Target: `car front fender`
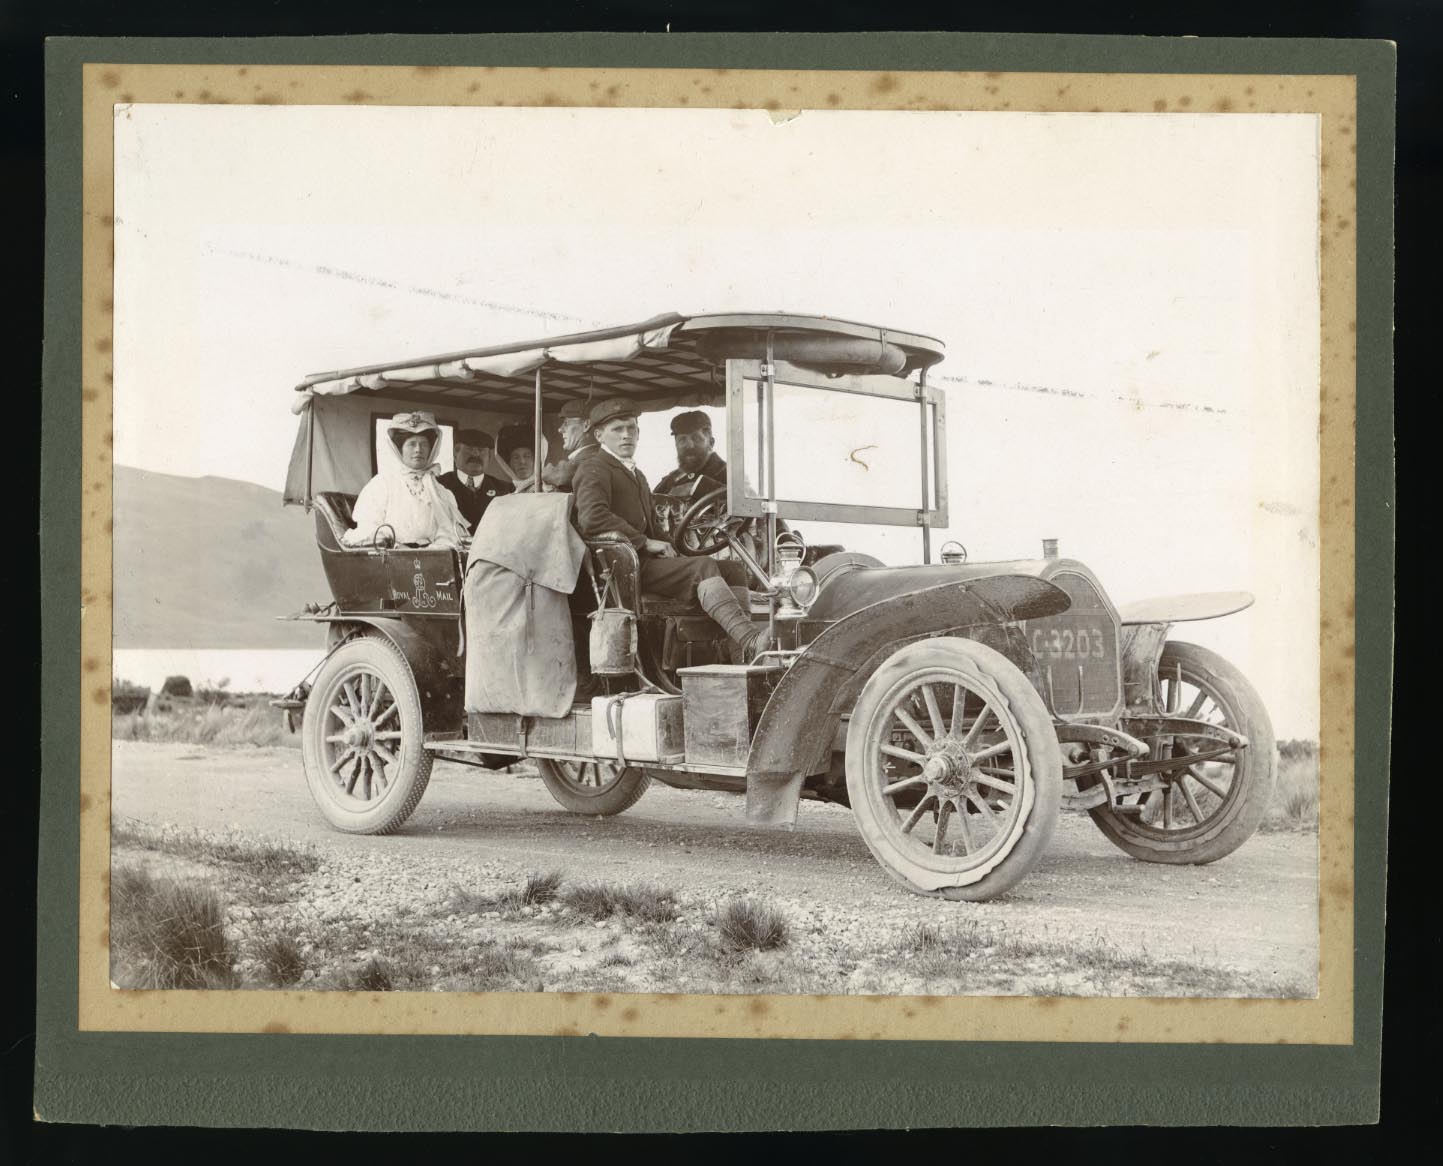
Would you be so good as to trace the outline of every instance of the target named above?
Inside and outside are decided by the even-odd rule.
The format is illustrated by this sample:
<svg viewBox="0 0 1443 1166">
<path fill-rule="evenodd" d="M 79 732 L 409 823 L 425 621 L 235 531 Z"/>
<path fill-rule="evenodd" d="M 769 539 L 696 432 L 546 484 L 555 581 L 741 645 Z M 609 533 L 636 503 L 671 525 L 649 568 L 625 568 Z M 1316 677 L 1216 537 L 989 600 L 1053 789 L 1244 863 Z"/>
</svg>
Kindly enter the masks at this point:
<svg viewBox="0 0 1443 1166">
<path fill-rule="evenodd" d="M 1065 610 L 1071 602 L 1065 591 L 1049 582 L 1025 575 L 998 575 L 922 588 L 861 607 L 827 628 L 803 651 L 776 686 L 760 718 L 748 758 L 747 783 L 747 819 L 752 822 L 785 827 L 793 825 L 804 778 L 831 743 L 835 717 L 828 713 L 838 691 L 853 686 L 858 673 L 889 644 L 928 635 L 955 634 L 980 625 L 996 625 L 1017 619 L 1035 618 Z"/>
</svg>

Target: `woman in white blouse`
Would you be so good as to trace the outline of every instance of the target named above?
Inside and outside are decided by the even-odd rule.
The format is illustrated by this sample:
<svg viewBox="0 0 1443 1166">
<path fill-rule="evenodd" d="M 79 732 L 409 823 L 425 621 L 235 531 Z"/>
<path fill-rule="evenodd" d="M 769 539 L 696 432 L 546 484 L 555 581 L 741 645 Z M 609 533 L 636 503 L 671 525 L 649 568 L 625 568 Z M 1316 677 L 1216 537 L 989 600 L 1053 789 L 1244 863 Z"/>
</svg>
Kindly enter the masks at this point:
<svg viewBox="0 0 1443 1166">
<path fill-rule="evenodd" d="M 388 527 L 396 544 L 464 548 L 469 538 L 469 527 L 449 491 L 436 480 L 440 467 L 431 457 L 441 435 L 433 415 L 425 412 L 398 413 L 387 426 L 387 433 L 399 456 L 395 464 L 383 464 L 381 471 L 360 491 L 351 513 L 355 525 L 343 538 L 351 546 L 372 545 L 379 531 L 384 544 Z"/>
</svg>

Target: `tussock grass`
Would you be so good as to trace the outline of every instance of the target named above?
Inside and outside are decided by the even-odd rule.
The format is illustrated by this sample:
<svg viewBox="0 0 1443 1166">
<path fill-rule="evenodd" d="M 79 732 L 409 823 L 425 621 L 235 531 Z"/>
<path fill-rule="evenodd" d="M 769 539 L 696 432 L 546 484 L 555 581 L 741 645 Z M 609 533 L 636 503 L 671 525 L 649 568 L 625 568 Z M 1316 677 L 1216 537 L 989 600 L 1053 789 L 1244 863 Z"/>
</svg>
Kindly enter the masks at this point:
<svg viewBox="0 0 1443 1166">
<path fill-rule="evenodd" d="M 1318 828 L 1320 787 L 1317 743 L 1311 741 L 1284 741 L 1279 743 L 1279 761 L 1275 787 L 1269 811 L 1260 828 L 1265 831 L 1312 831 Z"/>
<path fill-rule="evenodd" d="M 262 941 L 257 952 L 258 959 L 277 985 L 285 987 L 300 981 L 307 967 L 300 944 L 294 935 L 288 932 L 280 932 L 267 937 Z"/>
<path fill-rule="evenodd" d="M 527 876 L 525 884 L 518 890 L 511 893 L 521 905 L 539 905 L 556 901 L 560 887 L 563 881 L 563 875 L 558 870 L 542 874 L 532 873 Z"/>
<path fill-rule="evenodd" d="M 717 912 L 716 923 L 719 941 L 723 952 L 732 954 L 749 951 L 772 951 L 786 946 L 789 937 L 786 919 L 776 908 L 766 901 L 750 897 L 728 900 Z"/>
<path fill-rule="evenodd" d="M 340 990 L 347 991 L 380 992 L 394 990 L 394 977 L 388 962 L 378 957 L 372 957 L 356 968 L 348 969 L 335 978 L 335 987 Z"/>
<path fill-rule="evenodd" d="M 315 986 L 337 990 L 374 992 L 393 991 L 477 991 L 538 990 L 541 986 L 540 970 L 532 946 L 521 940 L 502 941 L 487 939 L 468 943 L 440 938 L 426 930 L 390 928 L 380 940 L 388 955 L 367 954 L 360 963 L 345 961 L 345 953 L 332 950 L 327 956 L 334 964 L 339 956 L 340 969 L 322 978 Z"/>
<path fill-rule="evenodd" d="M 453 890 L 447 902 L 447 909 L 457 914 L 478 914 L 497 910 L 505 916 L 515 915 L 524 907 L 535 906 L 556 902 L 565 876 L 559 870 L 550 872 L 528 874 L 523 885 L 507 889 L 497 893 L 485 894 L 458 888 Z"/>
<path fill-rule="evenodd" d="M 129 819 L 119 818 L 112 822 L 111 839 L 113 848 L 131 847 L 160 852 L 170 856 L 205 864 L 237 867 L 265 882 L 294 878 L 313 873 L 321 867 L 321 859 L 312 846 L 302 846 L 265 839 L 254 839 L 238 834 L 208 835 L 196 830 L 158 828 Z"/>
<path fill-rule="evenodd" d="M 652 883 L 644 883 L 621 886 L 596 882 L 585 882 L 568 887 L 560 896 L 561 901 L 582 917 L 594 920 L 603 920 L 617 916 L 626 917 L 644 923 L 668 923 L 675 919 L 678 912 L 675 893 Z"/>
<path fill-rule="evenodd" d="M 126 865 L 113 871 L 111 889 L 111 979 L 122 988 L 165 989 L 228 988 L 238 986 L 234 953 L 224 930 L 225 905 L 218 891 L 208 883 L 155 874 L 138 865 Z"/>
<path fill-rule="evenodd" d="M 289 746 L 299 748 L 299 734 L 290 734 L 285 725 L 281 713 L 265 704 L 233 705 L 217 702 L 176 700 L 170 708 L 150 711 L 115 712 L 112 718 L 112 737 L 121 740 L 189 744 L 237 748 L 246 747 Z"/>
</svg>

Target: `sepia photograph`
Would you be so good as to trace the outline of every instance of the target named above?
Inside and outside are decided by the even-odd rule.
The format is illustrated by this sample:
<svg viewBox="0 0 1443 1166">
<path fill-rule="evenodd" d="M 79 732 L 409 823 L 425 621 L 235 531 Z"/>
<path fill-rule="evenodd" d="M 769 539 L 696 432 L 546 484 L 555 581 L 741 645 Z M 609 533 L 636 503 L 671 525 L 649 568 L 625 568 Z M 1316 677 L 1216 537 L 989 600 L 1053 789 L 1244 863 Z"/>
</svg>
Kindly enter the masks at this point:
<svg viewBox="0 0 1443 1166">
<path fill-rule="evenodd" d="M 1320 117 L 1185 107 L 1109 112 L 145 102 L 114 100 L 113 424 L 108 976 L 112 988 L 314 993 L 579 993 L 707 996 L 1313 998 L 1319 995 L 1320 483 Z"/>
</svg>

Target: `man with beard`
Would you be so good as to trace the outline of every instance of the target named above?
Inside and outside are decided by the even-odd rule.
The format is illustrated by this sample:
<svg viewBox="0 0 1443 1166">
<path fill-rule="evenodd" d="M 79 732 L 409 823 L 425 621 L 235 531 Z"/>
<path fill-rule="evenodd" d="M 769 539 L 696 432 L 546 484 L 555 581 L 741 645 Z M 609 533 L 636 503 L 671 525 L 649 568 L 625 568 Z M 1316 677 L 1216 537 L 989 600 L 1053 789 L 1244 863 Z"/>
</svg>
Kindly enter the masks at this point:
<svg viewBox="0 0 1443 1166">
<path fill-rule="evenodd" d="M 750 663 L 768 644 L 766 628 L 753 624 L 750 614 L 728 585 L 715 561 L 705 557 L 680 557 L 658 527 L 649 485 L 633 460 L 640 433 L 636 406 L 623 398 L 600 402 L 590 411 L 590 427 L 601 448 L 579 462 L 574 480 L 578 526 L 584 536 L 592 539 L 603 534 L 618 534 L 634 547 L 639 557 L 641 590 L 676 599 L 694 599 L 720 627 L 731 642 L 734 663 Z"/>
<path fill-rule="evenodd" d="M 670 427 L 676 451 L 677 467 L 658 482 L 655 493 L 693 498 L 727 484 L 727 465 L 717 454 L 709 417 L 699 409 L 679 414 L 672 419 Z"/>
</svg>

